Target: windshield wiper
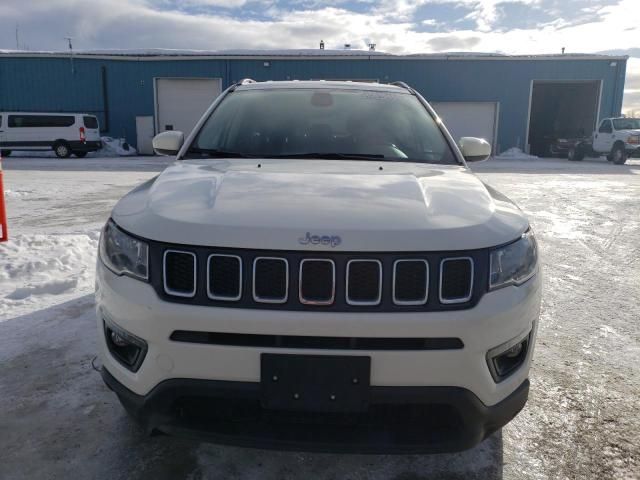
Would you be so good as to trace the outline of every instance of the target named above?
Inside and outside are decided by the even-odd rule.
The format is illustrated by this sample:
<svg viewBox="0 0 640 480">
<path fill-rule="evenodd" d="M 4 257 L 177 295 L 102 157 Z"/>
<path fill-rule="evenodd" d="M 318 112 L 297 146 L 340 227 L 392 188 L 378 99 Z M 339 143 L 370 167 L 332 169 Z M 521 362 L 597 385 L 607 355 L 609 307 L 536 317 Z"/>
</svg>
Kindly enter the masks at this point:
<svg viewBox="0 0 640 480">
<path fill-rule="evenodd" d="M 378 160 L 386 158 L 381 154 L 365 154 L 343 153 L 335 153 L 303 153 L 293 154 L 273 155 L 269 155 L 268 158 L 283 159 L 289 158 L 294 159 L 303 159 L 307 158 L 312 159 L 327 159 L 331 160 L 335 159 L 358 160 Z"/>
<path fill-rule="evenodd" d="M 227 151 L 215 149 L 206 149 L 194 147 L 187 151 L 187 154 L 197 154 L 214 158 L 255 158 L 255 155 L 246 154 L 241 152 L 237 152 Z"/>
</svg>

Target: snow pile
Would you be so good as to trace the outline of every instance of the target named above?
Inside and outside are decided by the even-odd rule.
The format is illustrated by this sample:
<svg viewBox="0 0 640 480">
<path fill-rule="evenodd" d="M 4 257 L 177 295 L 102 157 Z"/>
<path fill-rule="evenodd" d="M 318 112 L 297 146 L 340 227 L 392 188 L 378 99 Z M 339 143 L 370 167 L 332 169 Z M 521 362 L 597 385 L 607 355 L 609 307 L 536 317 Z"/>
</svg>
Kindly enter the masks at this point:
<svg viewBox="0 0 640 480">
<path fill-rule="evenodd" d="M 19 198 L 28 196 L 33 193 L 33 190 L 5 190 L 4 192 L 5 198 Z"/>
<path fill-rule="evenodd" d="M 117 156 L 133 156 L 137 155 L 136 149 L 127 143 L 124 138 L 119 138 L 117 139 L 105 136 L 101 138 L 104 147 L 96 153 L 96 156 L 110 157 Z"/>
<path fill-rule="evenodd" d="M 504 159 L 527 160 L 535 160 L 539 158 L 539 157 L 532 155 L 526 154 L 520 149 L 516 147 L 512 147 L 494 158 L 500 159 Z"/>
<path fill-rule="evenodd" d="M 22 314 L 45 308 L 93 291 L 94 287 L 94 274 L 99 232 L 93 231 L 82 234 L 45 235 L 41 234 L 15 236 L 8 243 L 0 244 L 0 321 Z"/>
</svg>

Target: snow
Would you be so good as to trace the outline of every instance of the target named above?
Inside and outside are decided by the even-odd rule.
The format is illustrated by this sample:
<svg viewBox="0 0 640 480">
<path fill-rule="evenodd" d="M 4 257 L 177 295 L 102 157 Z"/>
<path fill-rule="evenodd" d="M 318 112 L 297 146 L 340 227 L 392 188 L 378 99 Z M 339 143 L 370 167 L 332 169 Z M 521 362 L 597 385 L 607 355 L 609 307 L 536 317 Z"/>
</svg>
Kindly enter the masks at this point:
<svg viewBox="0 0 640 480">
<path fill-rule="evenodd" d="M 539 157 L 532 155 L 527 154 L 523 152 L 520 148 L 516 147 L 512 147 L 503 152 L 495 157 L 498 159 L 502 159 L 523 160 L 535 160 L 539 159 Z"/>
<path fill-rule="evenodd" d="M 101 138 L 103 143 L 103 148 L 95 153 L 95 156 L 109 157 L 118 156 L 134 156 L 138 154 L 135 148 L 127 143 L 124 138 L 115 139 L 111 137 L 105 136 Z"/>
<path fill-rule="evenodd" d="M 92 230 L 81 234 L 20 234 L 11 237 L 11 241 L 0 245 L 0 296 L 3 300 L 0 304 L 0 320 L 31 312 L 75 297 L 79 294 L 90 291 L 93 287 L 95 261 L 99 235 L 97 231 Z"/>
<path fill-rule="evenodd" d="M 422 59 L 454 59 L 458 58 L 471 59 L 489 59 L 498 58 L 507 60 L 512 59 L 556 59 L 561 60 L 584 59 L 624 59 L 628 57 L 588 53 L 554 54 L 538 54 L 508 55 L 503 53 L 489 52 L 452 52 L 430 53 L 395 54 L 378 50 L 374 51 L 353 48 L 345 49 L 247 49 L 209 50 L 181 49 L 150 48 L 141 49 L 108 49 L 86 50 L 74 50 L 75 56 L 154 57 L 182 57 L 186 56 L 207 57 L 217 56 L 228 57 L 239 57 L 246 56 L 266 58 L 270 57 L 347 56 L 384 57 Z M 69 56 L 69 52 L 65 50 L 60 51 L 52 50 L 31 51 L 4 49 L 0 49 L 0 55 L 15 56 Z"/>
</svg>

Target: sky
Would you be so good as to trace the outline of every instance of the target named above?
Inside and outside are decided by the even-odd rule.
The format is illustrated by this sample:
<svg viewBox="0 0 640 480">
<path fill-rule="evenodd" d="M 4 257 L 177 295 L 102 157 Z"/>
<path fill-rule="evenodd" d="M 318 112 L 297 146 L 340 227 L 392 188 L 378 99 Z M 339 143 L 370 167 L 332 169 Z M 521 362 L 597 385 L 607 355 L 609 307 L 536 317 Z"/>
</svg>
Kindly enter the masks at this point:
<svg viewBox="0 0 640 480">
<path fill-rule="evenodd" d="M 495 52 L 510 54 L 559 53 L 564 46 L 567 53 L 607 53 L 629 56 L 623 111 L 640 111 L 640 0 L 258 0 L 0 0 L 0 49 L 63 50 L 68 47 L 64 37 L 71 36 L 76 50 L 160 48 L 218 50 L 230 49 L 317 48 L 320 40 L 324 40 L 327 49 L 341 48 L 348 43 L 355 49 L 366 49 L 369 43 L 375 43 L 377 50 L 392 53 L 433 53 L 450 51 Z"/>
</svg>

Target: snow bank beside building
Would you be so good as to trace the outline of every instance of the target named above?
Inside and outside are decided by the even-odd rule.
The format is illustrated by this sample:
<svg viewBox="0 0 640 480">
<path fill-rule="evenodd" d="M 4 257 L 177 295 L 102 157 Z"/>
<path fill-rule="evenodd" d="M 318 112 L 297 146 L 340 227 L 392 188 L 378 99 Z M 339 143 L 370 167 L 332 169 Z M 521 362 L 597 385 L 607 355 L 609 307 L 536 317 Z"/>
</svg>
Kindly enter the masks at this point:
<svg viewBox="0 0 640 480">
<path fill-rule="evenodd" d="M 494 158 L 501 159 L 524 160 L 535 160 L 539 158 L 539 157 L 525 153 L 520 149 L 516 147 L 512 147 L 498 155 Z"/>
<path fill-rule="evenodd" d="M 114 138 L 105 136 L 101 138 L 104 147 L 93 155 L 98 156 L 107 157 L 120 156 L 134 156 L 138 154 L 135 148 L 127 143 L 124 138 Z"/>
</svg>

